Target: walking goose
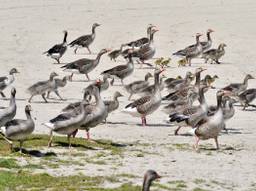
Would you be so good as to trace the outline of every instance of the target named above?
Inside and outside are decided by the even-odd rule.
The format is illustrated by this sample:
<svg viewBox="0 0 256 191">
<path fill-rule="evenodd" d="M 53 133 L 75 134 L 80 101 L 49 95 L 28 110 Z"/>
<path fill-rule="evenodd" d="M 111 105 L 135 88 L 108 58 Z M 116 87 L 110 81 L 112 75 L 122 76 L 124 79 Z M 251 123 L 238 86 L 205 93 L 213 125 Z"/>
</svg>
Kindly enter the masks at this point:
<svg viewBox="0 0 256 191">
<path fill-rule="evenodd" d="M 9 105 L 9 107 L 5 108 L 0 110 L 0 127 L 4 126 L 7 122 L 12 120 L 15 116 L 16 114 L 16 99 L 15 101 L 16 90 L 17 89 L 13 88 L 11 90 L 11 95 Z"/>
<path fill-rule="evenodd" d="M 80 104 L 80 111 L 79 113 L 77 112 L 63 113 L 52 119 L 48 122 L 42 124 L 44 125 L 50 129 L 50 138 L 48 143 L 48 147 L 52 147 L 53 132 L 60 133 L 58 134 L 63 134 L 68 136 L 68 140 L 69 148 L 71 147 L 71 143 L 70 139 L 71 135 L 75 132 L 83 121 L 84 118 L 87 113 L 85 110 L 86 105 L 88 105 L 88 103 L 83 101 Z"/>
<path fill-rule="evenodd" d="M 54 81 L 55 79 L 55 85 L 56 85 L 54 90 L 53 90 L 58 97 L 62 100 L 63 100 L 61 96 L 59 95 L 58 88 L 61 88 L 66 86 L 67 82 L 67 81 L 71 81 L 71 76 L 64 76 L 63 79 L 59 79 L 55 78 Z M 47 98 L 51 97 L 50 96 L 51 91 L 48 91 L 47 94 Z"/>
<path fill-rule="evenodd" d="M 0 78 L 0 93 L 3 98 L 5 98 L 6 97 L 4 93 L 3 92 L 4 89 L 14 82 L 15 79 L 14 76 L 15 73 L 19 73 L 17 69 L 16 68 L 12 68 L 9 72 L 9 75 L 1 77 Z"/>
<path fill-rule="evenodd" d="M 123 95 L 119 92 L 117 91 L 114 93 L 113 100 L 105 100 L 104 103 L 107 109 L 108 114 L 118 109 L 119 105 L 119 101 L 118 99 L 119 97 L 123 97 Z"/>
<path fill-rule="evenodd" d="M 152 77 L 153 77 L 151 73 L 147 73 L 145 76 L 145 80 L 143 80 L 135 81 L 129 84 L 124 86 L 127 92 L 130 93 L 128 100 L 130 100 L 133 94 L 135 94 L 139 92 L 143 89 L 149 86 L 149 82 L 148 79 Z"/>
<path fill-rule="evenodd" d="M 251 79 L 255 79 L 252 75 L 248 74 L 247 74 L 244 79 L 243 83 L 233 83 L 221 89 L 227 91 L 228 91 L 232 93 L 232 96 L 235 96 L 242 92 L 246 90 L 248 86 L 248 80 Z"/>
<path fill-rule="evenodd" d="M 48 102 L 45 96 L 48 91 L 54 91 L 56 88 L 56 83 L 54 79 L 54 77 L 58 76 L 58 74 L 54 72 L 53 71 L 50 75 L 50 76 L 49 80 L 45 81 L 40 81 L 31 86 L 27 89 L 27 91 L 31 96 L 28 101 L 30 103 L 32 99 L 35 95 L 41 95 L 44 100 L 46 103 Z"/>
<path fill-rule="evenodd" d="M 216 149 L 219 149 L 218 137 L 221 130 L 225 127 L 225 123 L 222 108 L 221 106 L 222 102 L 222 98 L 226 93 L 225 91 L 221 90 L 217 92 L 217 110 L 213 116 L 208 116 L 208 117 L 203 119 L 198 123 L 196 127 L 192 129 L 193 136 L 194 134 L 196 138 L 195 148 L 197 151 L 198 147 L 198 144 L 200 140 L 205 140 L 213 138 L 215 141 L 216 145 Z"/>
<path fill-rule="evenodd" d="M 147 28 L 147 37 L 143 37 L 137 40 L 127 43 L 128 46 L 133 47 L 131 46 L 140 47 L 148 43 L 149 43 L 150 39 L 151 32 L 153 27 L 155 27 L 154 25 L 150 24 L 149 24 Z"/>
<path fill-rule="evenodd" d="M 51 58 L 56 60 L 58 64 L 59 62 L 60 64 L 60 58 L 63 56 L 67 49 L 67 37 L 68 33 L 67 31 L 63 31 L 64 33 L 64 38 L 62 43 L 61 44 L 57 44 L 55 45 L 47 51 L 46 51 L 42 54 L 48 54 L 46 55 L 51 57 Z"/>
<path fill-rule="evenodd" d="M 157 172 L 153 170 L 149 170 L 145 173 L 144 177 L 142 191 L 150 191 L 150 187 L 151 187 L 153 181 L 157 179 L 161 178 L 161 176 L 157 174 Z"/>
<path fill-rule="evenodd" d="M 13 146 L 12 140 L 13 141 L 19 141 L 20 143 L 20 152 L 22 152 L 22 145 L 23 143 L 28 137 L 34 131 L 35 125 L 30 113 L 32 110 L 30 105 L 26 105 L 25 108 L 25 113 L 27 118 L 26 120 L 20 119 L 15 119 L 7 122 L 2 129 L 3 129 L 2 133 L 4 134 L 4 138 L 10 145 L 11 151 Z"/>
<path fill-rule="evenodd" d="M 110 60 L 114 60 L 116 63 L 116 58 L 121 55 L 123 47 L 125 46 L 125 44 L 121 44 L 120 48 L 116 50 L 111 51 L 108 55 L 110 58 Z"/>
<path fill-rule="evenodd" d="M 202 50 L 204 51 L 208 50 L 211 46 L 212 45 L 212 41 L 211 36 L 210 36 L 213 31 L 214 33 L 214 30 L 210 29 L 208 29 L 206 34 L 207 36 L 207 41 L 201 42 L 200 42 L 202 46 Z"/>
<path fill-rule="evenodd" d="M 90 81 L 88 74 L 89 73 L 97 67 L 100 61 L 101 56 L 106 53 L 109 52 L 109 49 L 102 49 L 98 54 L 96 58 L 94 59 L 83 58 L 67 64 L 61 67 L 62 68 L 64 68 L 64 71 L 68 71 L 72 73 L 71 75 L 71 79 L 73 77 L 73 73 L 84 74 L 87 78 L 88 81 Z"/>
<path fill-rule="evenodd" d="M 211 49 L 207 51 L 205 51 L 202 55 L 202 57 L 205 61 L 206 64 L 208 61 L 209 60 L 211 60 L 211 65 L 214 62 L 218 64 L 220 64 L 219 59 L 223 56 L 225 55 L 225 49 L 223 49 L 227 46 L 225 45 L 227 44 L 221 43 L 218 47 L 217 49 Z"/>
<path fill-rule="evenodd" d="M 256 89 L 248 89 L 244 91 L 238 95 L 238 99 L 239 101 L 243 106 L 243 110 L 247 109 L 245 108 L 249 106 L 256 107 L 255 105 L 251 104 L 250 104 L 256 97 Z"/>
<path fill-rule="evenodd" d="M 134 65 L 131 55 L 132 52 L 130 52 L 128 56 L 129 60 L 128 60 L 127 64 L 123 65 L 119 65 L 112 68 L 108 70 L 102 72 L 101 75 L 103 74 L 103 75 L 107 74 L 107 75 L 115 77 L 120 79 L 123 86 L 124 84 L 123 82 L 124 78 L 125 78 L 129 76 L 133 73 L 134 69 Z M 111 85 L 113 85 L 114 81 L 113 79 Z"/>
<path fill-rule="evenodd" d="M 127 105 L 123 111 L 124 112 L 129 114 L 135 117 L 141 117 L 142 121 L 142 125 L 145 126 L 146 124 L 146 116 L 151 114 L 158 109 L 161 104 L 161 96 L 159 84 L 159 74 L 165 70 L 162 70 L 156 69 L 154 73 L 155 85 L 155 90 L 153 94 L 151 95 L 146 96 L 142 97 Z"/>
<path fill-rule="evenodd" d="M 93 42 L 96 36 L 95 29 L 101 25 L 97 23 L 94 23 L 92 26 L 92 33 L 88 35 L 84 35 L 79 37 L 73 41 L 69 44 L 72 48 L 73 47 L 75 46 L 74 53 L 76 54 L 78 48 L 81 47 L 85 47 L 89 52 L 91 55 L 91 51 L 89 47 Z"/>
</svg>

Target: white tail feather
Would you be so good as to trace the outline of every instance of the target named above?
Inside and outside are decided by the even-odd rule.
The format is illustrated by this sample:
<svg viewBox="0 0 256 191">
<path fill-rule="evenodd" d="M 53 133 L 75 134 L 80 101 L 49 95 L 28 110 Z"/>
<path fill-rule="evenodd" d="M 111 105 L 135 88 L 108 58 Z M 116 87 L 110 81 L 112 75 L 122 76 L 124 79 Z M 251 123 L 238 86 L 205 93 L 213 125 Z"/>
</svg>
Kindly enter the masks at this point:
<svg viewBox="0 0 256 191">
<path fill-rule="evenodd" d="M 54 124 L 49 122 L 45 123 L 43 123 L 41 124 L 51 129 L 54 129 Z"/>
</svg>

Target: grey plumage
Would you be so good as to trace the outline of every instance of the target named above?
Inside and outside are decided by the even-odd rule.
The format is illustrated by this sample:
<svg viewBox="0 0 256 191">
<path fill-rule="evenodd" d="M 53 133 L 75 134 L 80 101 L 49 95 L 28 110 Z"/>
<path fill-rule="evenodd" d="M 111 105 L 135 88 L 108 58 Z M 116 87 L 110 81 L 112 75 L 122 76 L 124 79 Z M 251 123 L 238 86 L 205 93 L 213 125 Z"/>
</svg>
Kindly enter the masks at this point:
<svg viewBox="0 0 256 191">
<path fill-rule="evenodd" d="M 206 64 L 208 61 L 209 60 L 211 60 L 211 65 L 214 62 L 218 64 L 220 64 L 219 59 L 223 56 L 225 55 L 225 49 L 223 49 L 227 46 L 225 45 L 227 44 L 221 43 L 218 47 L 217 49 L 211 49 L 207 51 L 205 51 L 202 55 L 202 57 L 205 61 Z"/>
<path fill-rule="evenodd" d="M 14 78 L 14 74 L 19 73 L 17 69 L 16 68 L 12 68 L 9 72 L 9 75 L 7 76 L 0 77 L 0 92 L 1 96 L 5 98 L 6 97 L 4 93 L 3 92 L 4 89 L 13 83 L 15 79 Z"/>
</svg>

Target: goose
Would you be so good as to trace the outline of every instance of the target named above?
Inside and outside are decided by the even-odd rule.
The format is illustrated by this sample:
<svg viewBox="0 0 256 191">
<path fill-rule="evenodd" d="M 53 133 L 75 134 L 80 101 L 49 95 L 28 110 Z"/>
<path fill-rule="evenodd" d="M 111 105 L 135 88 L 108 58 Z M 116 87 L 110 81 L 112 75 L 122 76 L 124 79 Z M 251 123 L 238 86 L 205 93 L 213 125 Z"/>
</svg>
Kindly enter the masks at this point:
<svg viewBox="0 0 256 191">
<path fill-rule="evenodd" d="M 15 79 L 14 76 L 15 73 L 19 73 L 17 69 L 16 68 L 12 68 L 9 72 L 9 75 L 1 77 L 0 78 L 0 93 L 3 98 L 5 98 L 6 97 L 4 93 L 3 92 L 4 89 L 13 83 Z"/>
<path fill-rule="evenodd" d="M 88 74 L 89 73 L 97 67 L 100 61 L 101 56 L 106 53 L 110 51 L 109 49 L 102 49 L 98 54 L 96 58 L 94 59 L 89 59 L 85 58 L 79 59 L 73 62 L 67 64 L 61 67 L 62 68 L 66 71 L 73 73 L 71 75 L 71 80 L 72 78 L 74 73 L 83 74 L 86 76 L 88 81 L 90 81 Z"/>
<path fill-rule="evenodd" d="M 117 91 L 114 93 L 113 100 L 104 100 L 104 103 L 107 109 L 108 114 L 118 109 L 119 107 L 119 102 L 118 98 L 120 97 L 124 97 L 123 96 L 120 92 Z"/>
<path fill-rule="evenodd" d="M 208 29 L 206 33 L 207 37 L 207 41 L 201 42 L 200 42 L 202 46 L 202 50 L 205 51 L 209 49 L 210 49 L 211 45 L 212 45 L 212 41 L 211 36 L 210 36 L 213 31 L 214 33 L 214 30 L 210 29 Z"/>
<path fill-rule="evenodd" d="M 35 95 L 41 95 L 44 100 L 46 103 L 48 102 L 46 98 L 45 99 L 45 94 L 49 91 L 54 91 L 56 88 L 56 83 L 54 79 L 54 77 L 58 76 L 58 74 L 54 72 L 53 71 L 50 75 L 50 76 L 49 80 L 44 81 L 40 81 L 31 86 L 27 89 L 27 91 L 31 96 L 28 101 L 30 103 L 32 99 Z"/>
<path fill-rule="evenodd" d="M 202 57 L 205 61 L 206 64 L 208 61 L 209 60 L 211 60 L 211 65 L 214 62 L 218 64 L 220 64 L 219 59 L 223 56 L 225 55 L 225 49 L 224 49 L 227 45 L 223 43 L 221 43 L 218 47 L 217 49 L 211 49 L 207 51 L 205 51 L 202 55 Z"/>
<path fill-rule="evenodd" d="M 63 113 L 45 123 L 42 124 L 50 129 L 50 138 L 48 143 L 48 147 L 51 147 L 52 145 L 53 136 L 53 132 L 55 132 L 59 134 L 67 135 L 68 139 L 69 148 L 71 148 L 71 143 L 70 138 L 77 129 L 81 123 L 82 123 L 84 118 L 87 113 L 87 111 L 85 111 L 85 107 L 89 104 L 86 102 L 82 101 L 80 104 L 80 110 L 79 114 L 78 112 Z"/>
<path fill-rule="evenodd" d="M 9 107 L 5 108 L 0 110 L 0 127 L 4 126 L 7 122 L 12 120 L 15 116 L 16 114 L 16 99 L 15 101 L 16 90 L 17 89 L 13 88 L 11 90 L 11 95 L 9 105 Z"/>
<path fill-rule="evenodd" d="M 116 58 L 121 55 L 123 47 L 125 46 L 125 44 L 121 44 L 120 48 L 116 50 L 111 51 L 108 55 L 110 58 L 110 60 L 114 60 L 116 63 Z"/>
<path fill-rule="evenodd" d="M 223 90 L 231 92 L 233 96 L 235 96 L 242 92 L 246 90 L 248 86 L 248 80 L 252 79 L 256 79 L 252 76 L 253 75 L 247 74 L 244 79 L 243 83 L 232 83 L 229 85 L 221 89 Z"/>
<path fill-rule="evenodd" d="M 25 108 L 25 112 L 27 119 L 23 120 L 24 119 L 14 119 L 7 122 L 2 129 L 3 129 L 2 132 L 4 134 L 4 138 L 10 145 L 11 151 L 13 147 L 13 145 L 12 141 L 19 141 L 20 143 L 20 152 L 22 152 L 22 145 L 23 143 L 28 137 L 34 131 L 35 125 L 30 113 L 32 110 L 30 105 L 26 105 Z"/>
<path fill-rule="evenodd" d="M 159 79 L 159 75 L 165 70 L 161 69 L 162 70 L 156 69 L 154 73 L 155 85 L 155 90 L 153 94 L 146 96 L 142 97 L 127 105 L 123 111 L 125 113 L 127 113 L 135 117 L 140 117 L 142 120 L 142 125 L 145 126 L 146 124 L 146 116 L 151 114 L 157 110 L 161 104 L 161 97 Z"/>
<path fill-rule="evenodd" d="M 222 106 L 221 108 L 222 102 L 222 98 L 224 95 L 228 95 L 228 93 L 222 90 L 219 90 L 217 93 L 217 110 L 214 114 L 213 116 L 209 116 L 199 121 L 195 128 L 192 128 L 191 132 L 196 138 L 195 149 L 198 150 L 198 145 L 200 140 L 205 140 L 213 138 L 215 141 L 217 151 L 219 148 L 218 138 L 219 134 L 224 127 L 225 127 L 225 123 L 223 113 Z"/>
<path fill-rule="evenodd" d="M 216 75 L 212 76 L 208 74 L 204 77 L 205 78 L 201 80 L 200 84 L 203 85 L 204 85 L 214 88 L 212 85 L 212 83 L 214 83 L 216 79 L 218 79 L 220 78 Z"/>
<path fill-rule="evenodd" d="M 247 109 L 245 108 L 249 106 L 256 107 L 255 105 L 251 104 L 250 104 L 256 97 L 256 89 L 252 88 L 253 89 L 248 89 L 239 94 L 238 95 L 238 100 L 243 106 L 243 110 Z"/>
<path fill-rule="evenodd" d="M 155 26 L 151 24 L 149 24 L 147 28 L 147 37 L 143 37 L 137 40 L 127 43 L 128 46 L 133 47 L 131 46 L 140 47 L 148 43 L 149 43 L 150 39 L 150 35 L 152 30 L 152 28 L 156 27 Z"/>
<path fill-rule="evenodd" d="M 72 47 L 76 46 L 75 47 L 74 52 L 76 54 L 78 48 L 81 47 L 85 47 L 89 52 L 91 55 L 91 51 L 89 47 L 93 42 L 96 36 L 95 29 L 101 25 L 97 23 L 94 23 L 92 26 L 92 33 L 88 35 L 84 35 L 79 37 L 70 43 L 68 44 Z"/>
<path fill-rule="evenodd" d="M 128 100 L 131 100 L 132 95 L 137 93 L 141 91 L 143 89 L 149 86 L 149 78 L 153 77 L 151 73 L 147 73 L 144 78 L 146 80 L 143 80 L 135 81 L 131 83 L 124 86 L 125 90 L 129 93 L 130 93 Z"/>
<path fill-rule="evenodd" d="M 177 80 L 184 79 L 179 75 L 175 78 L 173 78 L 171 77 L 164 80 L 165 85 L 167 85 L 171 83 L 172 81 Z M 192 74 L 191 73 L 191 75 L 192 75 Z"/>
<path fill-rule="evenodd" d="M 147 170 L 147 172 L 145 173 L 143 182 L 142 191 L 150 191 L 150 187 L 151 187 L 153 181 L 158 179 L 162 177 L 159 175 L 158 174 L 156 171 L 152 170 Z"/>
<path fill-rule="evenodd" d="M 47 54 L 46 55 L 51 57 L 51 58 L 56 60 L 59 65 L 60 61 L 60 58 L 63 56 L 67 49 L 67 37 L 68 33 L 67 31 L 63 31 L 64 33 L 64 38 L 62 43 L 61 44 L 57 44 L 53 46 L 53 47 L 43 53 L 43 54 Z"/>
<path fill-rule="evenodd" d="M 65 76 L 61 79 L 56 79 L 58 78 L 53 79 L 55 80 L 55 86 L 56 84 L 54 91 L 57 96 L 62 100 L 63 100 L 61 96 L 59 95 L 58 88 L 61 88 L 66 86 L 67 82 L 67 81 L 71 81 L 71 76 Z M 47 98 L 51 97 L 50 96 L 51 91 L 48 91 L 47 94 Z"/>
<path fill-rule="evenodd" d="M 129 76 L 133 73 L 134 69 L 134 65 L 131 55 L 132 52 L 130 52 L 129 55 L 129 59 L 127 63 L 128 64 L 123 65 L 119 65 L 112 68 L 108 70 L 102 72 L 101 75 L 106 75 L 107 73 L 107 75 L 115 77 L 120 79 L 123 86 L 124 84 L 123 82 L 124 78 L 125 78 Z M 114 81 L 115 80 L 112 80 L 111 85 L 113 85 Z"/>
<path fill-rule="evenodd" d="M 108 79 L 112 79 L 113 82 L 114 78 L 110 75 L 108 74 L 104 74 L 103 76 L 103 80 L 104 81 L 100 80 L 100 92 L 104 91 L 108 89 L 110 84 L 108 80 Z M 98 83 L 97 80 L 94 84 Z"/>
</svg>

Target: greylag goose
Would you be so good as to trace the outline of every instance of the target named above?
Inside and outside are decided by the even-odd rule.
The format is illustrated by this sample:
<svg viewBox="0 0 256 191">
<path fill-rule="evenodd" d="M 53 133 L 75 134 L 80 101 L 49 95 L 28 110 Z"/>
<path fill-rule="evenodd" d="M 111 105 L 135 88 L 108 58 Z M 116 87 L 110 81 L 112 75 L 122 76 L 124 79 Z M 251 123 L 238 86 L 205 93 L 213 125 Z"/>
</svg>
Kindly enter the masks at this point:
<svg viewBox="0 0 256 191">
<path fill-rule="evenodd" d="M 2 134 L 3 132 L 5 140 L 10 144 L 11 151 L 13 146 L 12 140 L 13 141 L 19 141 L 20 143 L 20 152 L 22 152 L 22 145 L 23 143 L 34 130 L 35 126 L 34 122 L 31 116 L 31 107 L 30 105 L 26 105 L 25 108 L 25 113 L 27 118 L 26 120 L 20 119 L 15 119 L 7 122 L 4 126 L 5 126 L 2 131 Z"/>
<path fill-rule="evenodd" d="M 104 74 L 103 76 L 103 80 L 104 81 L 100 80 L 100 92 L 107 90 L 109 87 L 109 81 L 107 80 L 112 79 L 113 80 L 114 79 L 111 75 L 107 74 Z M 98 83 L 97 80 L 94 84 Z"/>
<path fill-rule="evenodd" d="M 50 76 L 49 80 L 45 81 L 40 81 L 31 86 L 27 89 L 28 92 L 31 96 L 28 101 L 30 103 L 32 99 L 35 95 L 41 95 L 44 100 L 46 103 L 48 102 L 45 96 L 48 91 L 54 91 L 56 88 L 56 83 L 54 79 L 54 77 L 58 76 L 58 74 L 54 72 L 53 71 L 50 75 Z"/>
<path fill-rule="evenodd" d="M 131 46 L 140 47 L 148 43 L 149 43 L 150 39 L 151 32 L 153 27 L 155 27 L 154 25 L 150 24 L 149 24 L 147 28 L 147 37 L 143 37 L 137 40 L 127 43 L 128 46 L 133 47 Z"/>
<path fill-rule="evenodd" d="M 251 79 L 255 79 L 252 75 L 248 74 L 247 74 L 244 79 L 243 83 L 233 83 L 221 89 L 227 91 L 228 91 L 232 93 L 232 96 L 235 96 L 242 92 L 246 90 L 248 86 L 248 80 Z"/>
<path fill-rule="evenodd" d="M 63 56 L 67 49 L 67 37 L 68 33 L 67 31 L 63 31 L 64 33 L 64 38 L 62 43 L 61 44 L 57 44 L 55 45 L 47 51 L 46 51 L 42 54 L 48 54 L 46 55 L 51 57 L 51 58 L 56 60 L 58 64 L 59 62 L 60 64 L 60 58 Z"/>
<path fill-rule="evenodd" d="M 213 31 L 214 33 L 214 30 L 210 29 L 208 29 L 206 34 L 207 36 L 207 41 L 201 42 L 200 42 L 202 46 L 202 50 L 205 51 L 209 49 L 210 49 L 211 45 L 212 45 L 212 41 L 211 36 L 210 36 Z"/>
<path fill-rule="evenodd" d="M 69 44 L 72 48 L 73 47 L 75 46 L 74 53 L 76 54 L 78 48 L 81 47 L 85 47 L 89 52 L 91 55 L 91 51 L 89 47 L 92 43 L 94 40 L 96 36 L 95 29 L 101 25 L 97 23 L 94 23 L 92 26 L 92 33 L 88 35 L 84 35 L 79 37 L 73 41 Z"/>
<path fill-rule="evenodd" d="M 119 65 L 112 68 L 108 70 L 102 72 L 101 74 L 106 75 L 107 73 L 107 75 L 115 77 L 120 79 L 123 86 L 124 84 L 123 82 L 124 78 L 125 78 L 129 76 L 133 73 L 134 69 L 134 65 L 131 55 L 132 52 L 130 52 L 128 56 L 129 56 L 129 60 L 128 60 L 127 64 L 123 65 Z M 115 80 L 112 80 L 111 85 L 113 85 L 114 81 Z"/>
<path fill-rule="evenodd" d="M 11 90 L 11 95 L 9 105 L 9 107 L 5 108 L 0 110 L 0 127 L 4 126 L 7 122 L 12 120 L 15 116 L 16 114 L 16 99 L 15 101 L 16 90 L 17 89 L 13 88 Z"/>
<path fill-rule="evenodd" d="M 150 191 L 150 187 L 151 187 L 153 181 L 162 177 L 159 175 L 158 174 L 156 171 L 152 170 L 148 170 L 145 174 L 144 177 L 142 191 Z"/>
<path fill-rule="evenodd" d="M 114 93 L 113 100 L 104 100 L 104 103 L 107 109 L 108 114 L 118 109 L 119 105 L 119 101 L 118 99 L 119 97 L 123 97 L 123 95 L 119 92 L 117 91 Z"/>
<path fill-rule="evenodd" d="M 247 109 L 245 108 L 249 106 L 256 107 L 255 105 L 251 104 L 250 104 L 256 97 L 256 89 L 248 89 L 244 91 L 238 95 L 238 99 L 239 101 L 243 106 L 243 110 Z"/>
<path fill-rule="evenodd" d="M 214 114 L 213 116 L 209 116 L 199 121 L 195 128 L 192 129 L 193 136 L 194 134 L 196 138 L 195 148 L 197 151 L 198 147 L 198 144 L 200 140 L 205 140 L 213 138 L 215 141 L 216 145 L 216 149 L 219 149 L 218 137 L 221 130 L 225 127 L 225 123 L 224 118 L 222 107 L 222 98 L 228 92 L 221 90 L 217 92 L 217 110 Z"/>
<path fill-rule="evenodd" d="M 211 59 L 211 65 L 214 62 L 218 64 L 220 64 L 219 59 L 223 56 L 225 55 L 225 49 L 223 49 L 227 46 L 225 45 L 227 44 L 221 43 L 218 47 L 217 49 L 211 49 L 207 51 L 202 54 L 202 58 L 205 59 L 205 63 L 207 63 L 209 59 L 210 61 Z"/>
<path fill-rule="evenodd" d="M 120 48 L 116 50 L 111 51 L 108 55 L 110 58 L 110 60 L 114 60 L 116 63 L 116 58 L 121 55 L 123 47 L 125 46 L 125 44 L 121 44 Z"/>
<path fill-rule="evenodd" d="M 151 114 L 158 109 L 161 104 L 161 95 L 160 90 L 159 77 L 160 73 L 164 71 L 165 70 L 162 70 L 156 69 L 154 73 L 155 84 L 154 88 L 155 87 L 154 93 L 150 95 L 142 97 L 127 105 L 123 111 L 124 112 L 129 114 L 135 117 L 140 117 L 142 120 L 142 125 L 145 126 L 146 124 L 146 116 Z"/>
<path fill-rule="evenodd" d="M 68 140 L 69 148 L 71 147 L 71 143 L 70 138 L 72 134 L 76 131 L 83 121 L 84 118 L 87 113 L 87 111 L 85 111 L 85 107 L 89 104 L 87 102 L 83 101 L 80 104 L 80 112 L 64 113 L 63 113 L 52 119 L 48 122 L 42 124 L 44 125 L 50 129 L 50 138 L 48 143 L 48 147 L 52 147 L 53 132 L 60 133 L 58 134 L 63 134 L 68 136 Z"/>
<path fill-rule="evenodd" d="M 201 85 L 205 85 L 210 87 L 214 87 L 212 85 L 213 82 L 214 84 L 215 80 L 219 78 L 217 75 L 212 76 L 208 74 L 203 78 L 205 79 L 202 79 L 200 83 Z"/>
<path fill-rule="evenodd" d="M 100 61 L 101 56 L 106 53 L 109 52 L 109 49 L 102 49 L 98 54 L 96 58 L 94 59 L 89 59 L 85 58 L 77 60 L 73 62 L 67 64 L 61 67 L 62 69 L 63 67 L 65 72 L 66 71 L 72 72 L 71 77 L 71 78 L 73 77 L 73 73 L 84 74 L 86 75 L 88 81 L 89 80 L 90 80 L 88 73 L 89 73 L 97 67 Z"/>
<path fill-rule="evenodd" d="M 191 61 L 192 59 L 197 57 L 201 55 L 203 48 L 202 50 L 202 46 L 199 39 L 202 34 L 198 33 L 196 35 L 196 44 L 189 46 L 186 48 L 182 50 L 178 51 L 172 54 L 174 55 L 181 56 L 185 56 L 186 59 L 188 64 L 189 64 L 190 67 L 191 65 Z"/>
<path fill-rule="evenodd" d="M 130 100 L 133 94 L 135 94 L 139 92 L 143 89 L 149 86 L 149 82 L 148 79 L 152 77 L 153 77 L 151 73 L 147 73 L 145 76 L 145 80 L 143 80 L 135 81 L 129 84 L 124 86 L 127 92 L 130 93 L 128 100 Z"/>
<path fill-rule="evenodd" d="M 59 79 L 55 78 L 54 81 L 55 79 L 55 86 L 56 84 L 54 91 L 57 96 L 62 100 L 63 100 L 61 96 L 59 95 L 58 88 L 61 88 L 66 86 L 67 82 L 67 81 L 71 81 L 71 76 L 64 76 L 63 79 Z M 51 91 L 48 91 L 47 94 L 47 98 L 49 98 Z"/>
<path fill-rule="evenodd" d="M 4 93 L 3 92 L 4 89 L 14 82 L 15 79 L 14 76 L 15 73 L 19 73 L 17 69 L 16 68 L 12 68 L 9 72 L 9 75 L 1 77 L 0 78 L 0 93 L 3 98 L 5 98 L 6 97 Z"/>
<path fill-rule="evenodd" d="M 177 80 L 183 79 L 179 74 L 176 78 L 172 78 L 172 77 L 165 79 L 164 82 L 166 85 L 170 84 L 172 81 Z M 192 74 L 191 73 L 191 75 L 192 75 Z"/>
</svg>

